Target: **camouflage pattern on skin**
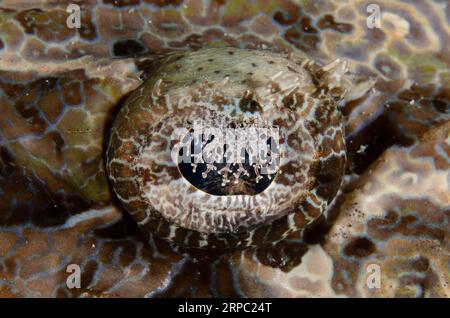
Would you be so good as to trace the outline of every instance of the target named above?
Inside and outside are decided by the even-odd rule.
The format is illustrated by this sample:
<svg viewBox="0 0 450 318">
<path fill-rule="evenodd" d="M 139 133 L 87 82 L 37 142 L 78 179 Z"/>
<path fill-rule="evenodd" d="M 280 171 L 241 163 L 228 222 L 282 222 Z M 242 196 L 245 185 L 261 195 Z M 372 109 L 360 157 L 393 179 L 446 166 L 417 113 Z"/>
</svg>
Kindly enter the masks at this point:
<svg viewBox="0 0 450 318">
<path fill-rule="evenodd" d="M 329 214 L 330 229 L 322 245 L 316 244 L 302 249 L 297 242 L 298 255 L 304 254 L 299 265 L 288 271 L 271 267 L 253 260 L 257 253 L 247 251 L 232 258 L 240 279 L 239 283 L 244 294 L 262 296 L 303 297 L 307 296 L 322 297 L 450 297 L 448 264 L 450 260 L 449 230 L 450 200 L 448 193 L 450 178 L 449 167 L 450 157 L 450 121 L 431 129 L 412 147 L 391 147 L 370 166 L 361 177 L 348 184 L 345 191 Z M 368 265 L 379 265 L 381 277 L 381 288 L 368 288 L 367 282 L 372 272 Z M 293 242 L 284 242 L 287 251 L 294 249 Z M 283 249 L 282 244 L 273 250 Z"/>
<path fill-rule="evenodd" d="M 40 229 L 32 225 L 11 226 L 1 232 L 0 237 L 2 241 L 2 259 L 0 293 L 1 297 L 138 297 L 151 295 L 165 289 L 178 269 L 182 268 L 187 258 L 177 255 L 166 246 L 150 246 L 140 243 L 122 218 L 121 212 L 113 207 L 108 207 L 98 210 L 90 210 L 67 219 L 64 225 Z M 83 288 L 68 289 L 65 282 L 69 274 L 65 270 L 69 264 L 78 264 L 81 269 L 81 283 Z"/>
<path fill-rule="evenodd" d="M 65 22 L 67 1 L 6 1 L 0 5 L 0 195 L 0 295 L 5 296 L 127 296 L 252 296 L 373 295 L 394 296 L 448 296 L 448 197 L 448 133 L 436 136 L 442 146 L 437 150 L 419 138 L 428 130 L 449 120 L 450 78 L 450 7 L 443 1 L 378 1 L 382 10 L 382 29 L 367 29 L 365 8 L 371 1 L 293 1 L 207 1 L 118 1 L 116 6 L 109 1 L 84 1 L 83 28 L 77 31 L 59 28 Z M 316 60 L 328 62 L 338 57 L 345 58 L 358 81 L 374 78 L 374 87 L 367 93 L 353 96 L 342 109 L 347 121 L 348 184 L 343 188 L 326 220 L 313 224 L 305 243 L 297 236 L 272 246 L 226 255 L 187 255 L 186 251 L 174 250 L 155 238 L 154 243 L 166 261 L 147 256 L 139 258 L 131 251 L 138 249 L 152 251 L 153 247 L 143 248 L 135 229 L 109 229 L 106 238 L 92 228 L 106 226 L 114 217 L 125 217 L 112 206 L 119 206 L 111 197 L 103 164 L 104 133 L 124 97 L 140 84 L 139 70 L 151 68 L 152 59 L 162 53 L 205 46 L 228 46 L 298 53 L 300 49 Z M 393 175 L 417 175 L 429 181 L 447 174 L 445 181 L 427 189 L 408 181 L 395 183 L 395 196 L 387 200 L 388 192 L 363 187 L 372 179 L 386 185 L 393 182 L 385 179 L 394 166 L 398 171 Z M 88 249 L 68 248 L 57 250 L 56 246 L 67 242 L 57 234 L 78 216 L 91 225 L 70 227 L 77 236 L 92 240 L 97 247 L 97 255 Z M 84 277 L 81 291 L 63 288 L 67 275 L 62 268 L 71 261 L 86 264 L 90 261 L 98 264 L 86 271 L 97 277 L 96 283 Z M 364 265 L 380 261 L 383 278 L 388 284 L 374 292 L 363 288 Z M 445 150 L 447 159 L 439 160 L 441 166 L 423 165 L 421 157 L 441 157 Z M 353 201 L 364 206 L 363 218 L 351 217 Z M 332 234 L 349 225 L 352 230 L 345 238 Z M 422 237 L 405 225 L 411 223 L 432 238 Z M 382 206 L 372 209 L 366 202 L 376 197 Z M 132 262 L 109 261 L 119 254 Z M 129 269 L 144 262 L 143 270 L 130 273 Z M 131 282 L 141 282 L 138 287 L 119 287 Z M 144 274 L 146 265 L 150 268 L 150 278 Z M 47 18 L 56 21 L 48 27 Z M 401 258 L 392 257 L 402 250 Z M 121 248 L 125 241 L 131 248 Z M 358 239 L 363 234 L 369 241 Z M 421 149 L 416 155 L 411 149 Z"/>
<path fill-rule="evenodd" d="M 449 168 L 450 156 L 450 121 L 431 129 L 422 136 L 419 142 L 410 147 L 402 148 L 394 146 L 389 149 L 351 186 L 351 190 L 340 207 L 340 212 L 329 234 L 329 239 L 323 247 L 334 260 L 333 287 L 336 291 L 344 290 L 351 296 L 382 297 L 450 297 L 450 273 L 448 269 L 450 258 L 449 232 L 450 204 L 449 190 L 450 174 Z M 369 263 L 380 265 L 382 285 L 380 289 L 366 289 L 367 274 L 365 270 Z"/>
</svg>

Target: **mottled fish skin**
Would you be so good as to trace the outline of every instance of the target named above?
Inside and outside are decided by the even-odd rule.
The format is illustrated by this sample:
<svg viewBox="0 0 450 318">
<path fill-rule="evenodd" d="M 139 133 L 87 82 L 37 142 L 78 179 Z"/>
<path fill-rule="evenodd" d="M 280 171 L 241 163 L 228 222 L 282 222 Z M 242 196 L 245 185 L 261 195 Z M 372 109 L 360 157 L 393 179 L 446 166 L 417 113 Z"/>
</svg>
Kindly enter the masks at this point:
<svg viewBox="0 0 450 318">
<path fill-rule="evenodd" d="M 0 295 L 4 297 L 21 296 L 95 296 L 187 296 L 430 296 L 449 297 L 449 164 L 450 44 L 450 6 L 444 1 L 377 1 L 383 13 L 381 29 L 367 29 L 366 22 L 368 1 L 239 1 L 151 0 L 83 1 L 82 28 L 78 30 L 65 28 L 67 1 L 3 1 L 0 5 Z M 348 181 L 325 218 L 312 225 L 305 240 L 295 236 L 282 242 L 252 250 L 220 255 L 192 253 L 170 246 L 157 238 L 141 239 L 135 226 L 118 208 L 119 204 L 111 194 L 104 166 L 105 138 L 113 118 L 127 94 L 141 84 L 141 71 L 151 69 L 153 63 L 161 54 L 207 46 L 248 48 L 300 54 L 325 63 L 338 58 L 345 58 L 361 87 L 342 108 L 346 121 L 348 168 Z M 367 264 L 380 264 L 383 284 L 380 290 L 368 290 L 364 284 Z M 72 263 L 81 264 L 83 275 L 81 289 L 67 289 L 65 267 Z M 373 89 L 365 90 L 367 79 L 373 79 Z"/>
<path fill-rule="evenodd" d="M 237 270 L 241 289 L 245 295 L 254 295 L 251 291 L 258 291 L 257 296 L 266 297 L 303 297 L 307 296 L 322 297 L 450 297 L 448 264 L 450 260 L 449 229 L 450 206 L 449 187 L 450 122 L 447 122 L 431 129 L 421 137 L 420 141 L 409 147 L 394 146 L 385 151 L 360 177 L 356 178 L 345 187 L 345 194 L 338 198 L 335 207 L 328 211 L 330 227 L 326 237 L 317 242 L 313 235 L 309 248 L 301 248 L 300 243 L 284 242 L 274 250 L 286 249 L 274 254 L 276 258 L 297 246 L 298 254 L 303 255 L 300 263 L 287 271 L 269 266 L 263 260 L 259 263 L 253 261 L 254 255 L 251 251 L 232 257 L 232 262 Z M 381 288 L 369 288 L 367 283 L 374 272 L 374 266 L 380 269 Z M 323 223 L 316 230 L 323 231 Z"/>
</svg>

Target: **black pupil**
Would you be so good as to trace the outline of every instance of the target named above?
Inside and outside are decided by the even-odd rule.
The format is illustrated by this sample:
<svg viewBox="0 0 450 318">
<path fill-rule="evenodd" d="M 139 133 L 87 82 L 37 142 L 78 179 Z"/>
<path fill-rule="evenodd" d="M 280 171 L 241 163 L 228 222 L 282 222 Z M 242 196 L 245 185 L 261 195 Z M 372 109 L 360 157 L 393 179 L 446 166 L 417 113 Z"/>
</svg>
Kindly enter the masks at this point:
<svg viewBox="0 0 450 318">
<path fill-rule="evenodd" d="M 227 163 L 226 153 L 228 144 L 223 144 L 223 155 L 222 160 L 217 160 L 208 164 L 204 162 L 197 163 L 195 169 L 192 163 L 179 160 L 178 167 L 182 175 L 195 187 L 209 194 L 218 196 L 233 195 L 255 195 L 260 193 L 267 189 L 274 179 L 276 175 L 276 171 L 273 173 L 263 173 L 251 163 L 249 153 L 245 148 L 241 150 L 241 157 L 246 159 L 239 163 Z M 198 141 L 192 140 L 190 143 L 190 154 L 199 154 Z M 206 142 L 205 146 L 213 141 L 214 135 Z M 179 152 L 179 158 L 183 158 L 183 147 Z M 272 143 L 272 138 L 266 139 L 269 147 Z M 228 176 L 224 177 L 224 170 L 228 172 Z M 274 151 L 278 152 L 278 146 L 277 144 Z"/>
</svg>

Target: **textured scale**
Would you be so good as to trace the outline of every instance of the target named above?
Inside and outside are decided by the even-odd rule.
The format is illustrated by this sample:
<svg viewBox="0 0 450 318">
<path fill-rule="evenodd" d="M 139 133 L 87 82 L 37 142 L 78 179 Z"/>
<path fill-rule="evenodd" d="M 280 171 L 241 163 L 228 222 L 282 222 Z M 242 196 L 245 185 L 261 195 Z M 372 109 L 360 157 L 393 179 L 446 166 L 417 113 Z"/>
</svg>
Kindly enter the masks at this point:
<svg viewBox="0 0 450 318">
<path fill-rule="evenodd" d="M 380 30 L 366 28 L 367 6 L 374 1 L 206 0 L 147 0 L 83 1 L 81 29 L 65 28 L 67 1 L 26 1 L 4 0 L 0 2 L 0 297 L 59 297 L 169 297 L 310 296 L 449 297 L 449 190 L 450 7 L 446 1 L 377 1 L 382 11 Z M 155 70 L 164 56 L 212 47 L 258 50 L 267 54 L 281 53 L 284 60 L 290 56 L 316 61 L 321 67 L 339 59 L 348 63 L 350 86 L 340 108 L 344 125 L 347 162 L 342 186 L 327 209 L 309 225 L 279 241 L 248 248 L 216 253 L 184 248 L 160 238 L 170 237 L 170 230 L 154 235 L 144 227 L 140 230 L 110 186 L 104 158 L 115 119 L 141 87 L 155 88 Z M 79 264 L 82 272 L 81 289 L 68 289 L 66 268 L 69 264 Z M 365 284 L 371 263 L 381 267 L 381 289 L 368 289 Z M 226 89 L 237 87 L 227 69 L 212 67 L 214 84 L 222 83 L 226 74 L 230 75 Z M 188 86 L 205 84 L 194 73 Z M 272 72 L 270 64 L 258 71 Z M 253 190 L 252 186 L 229 191 Z M 171 88 L 161 83 L 162 93 Z M 274 179 L 262 193 L 276 183 Z M 196 238 L 192 245 L 200 245 Z"/>
</svg>

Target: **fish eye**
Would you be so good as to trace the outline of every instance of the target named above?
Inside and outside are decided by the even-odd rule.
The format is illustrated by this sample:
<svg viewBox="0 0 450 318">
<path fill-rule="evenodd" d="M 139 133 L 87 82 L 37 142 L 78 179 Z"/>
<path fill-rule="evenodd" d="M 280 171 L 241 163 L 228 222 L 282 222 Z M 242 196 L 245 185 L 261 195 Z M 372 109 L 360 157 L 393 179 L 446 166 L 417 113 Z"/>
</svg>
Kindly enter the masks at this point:
<svg viewBox="0 0 450 318">
<path fill-rule="evenodd" d="M 116 117 L 112 129 L 107 152 L 107 169 L 114 189 L 123 206 L 134 218 L 142 229 L 183 247 L 221 250 L 253 246 L 280 240 L 290 233 L 298 231 L 320 216 L 337 191 L 344 170 L 345 156 L 341 117 L 336 105 L 336 91 L 340 83 L 333 82 L 331 86 L 327 79 L 333 68 L 327 68 L 325 72 L 318 66 L 303 67 L 302 60 L 293 61 L 280 54 L 235 48 L 232 55 L 221 49 L 210 48 L 166 57 L 142 85 L 131 94 Z M 271 65 L 257 69 L 254 65 Z"/>
</svg>

